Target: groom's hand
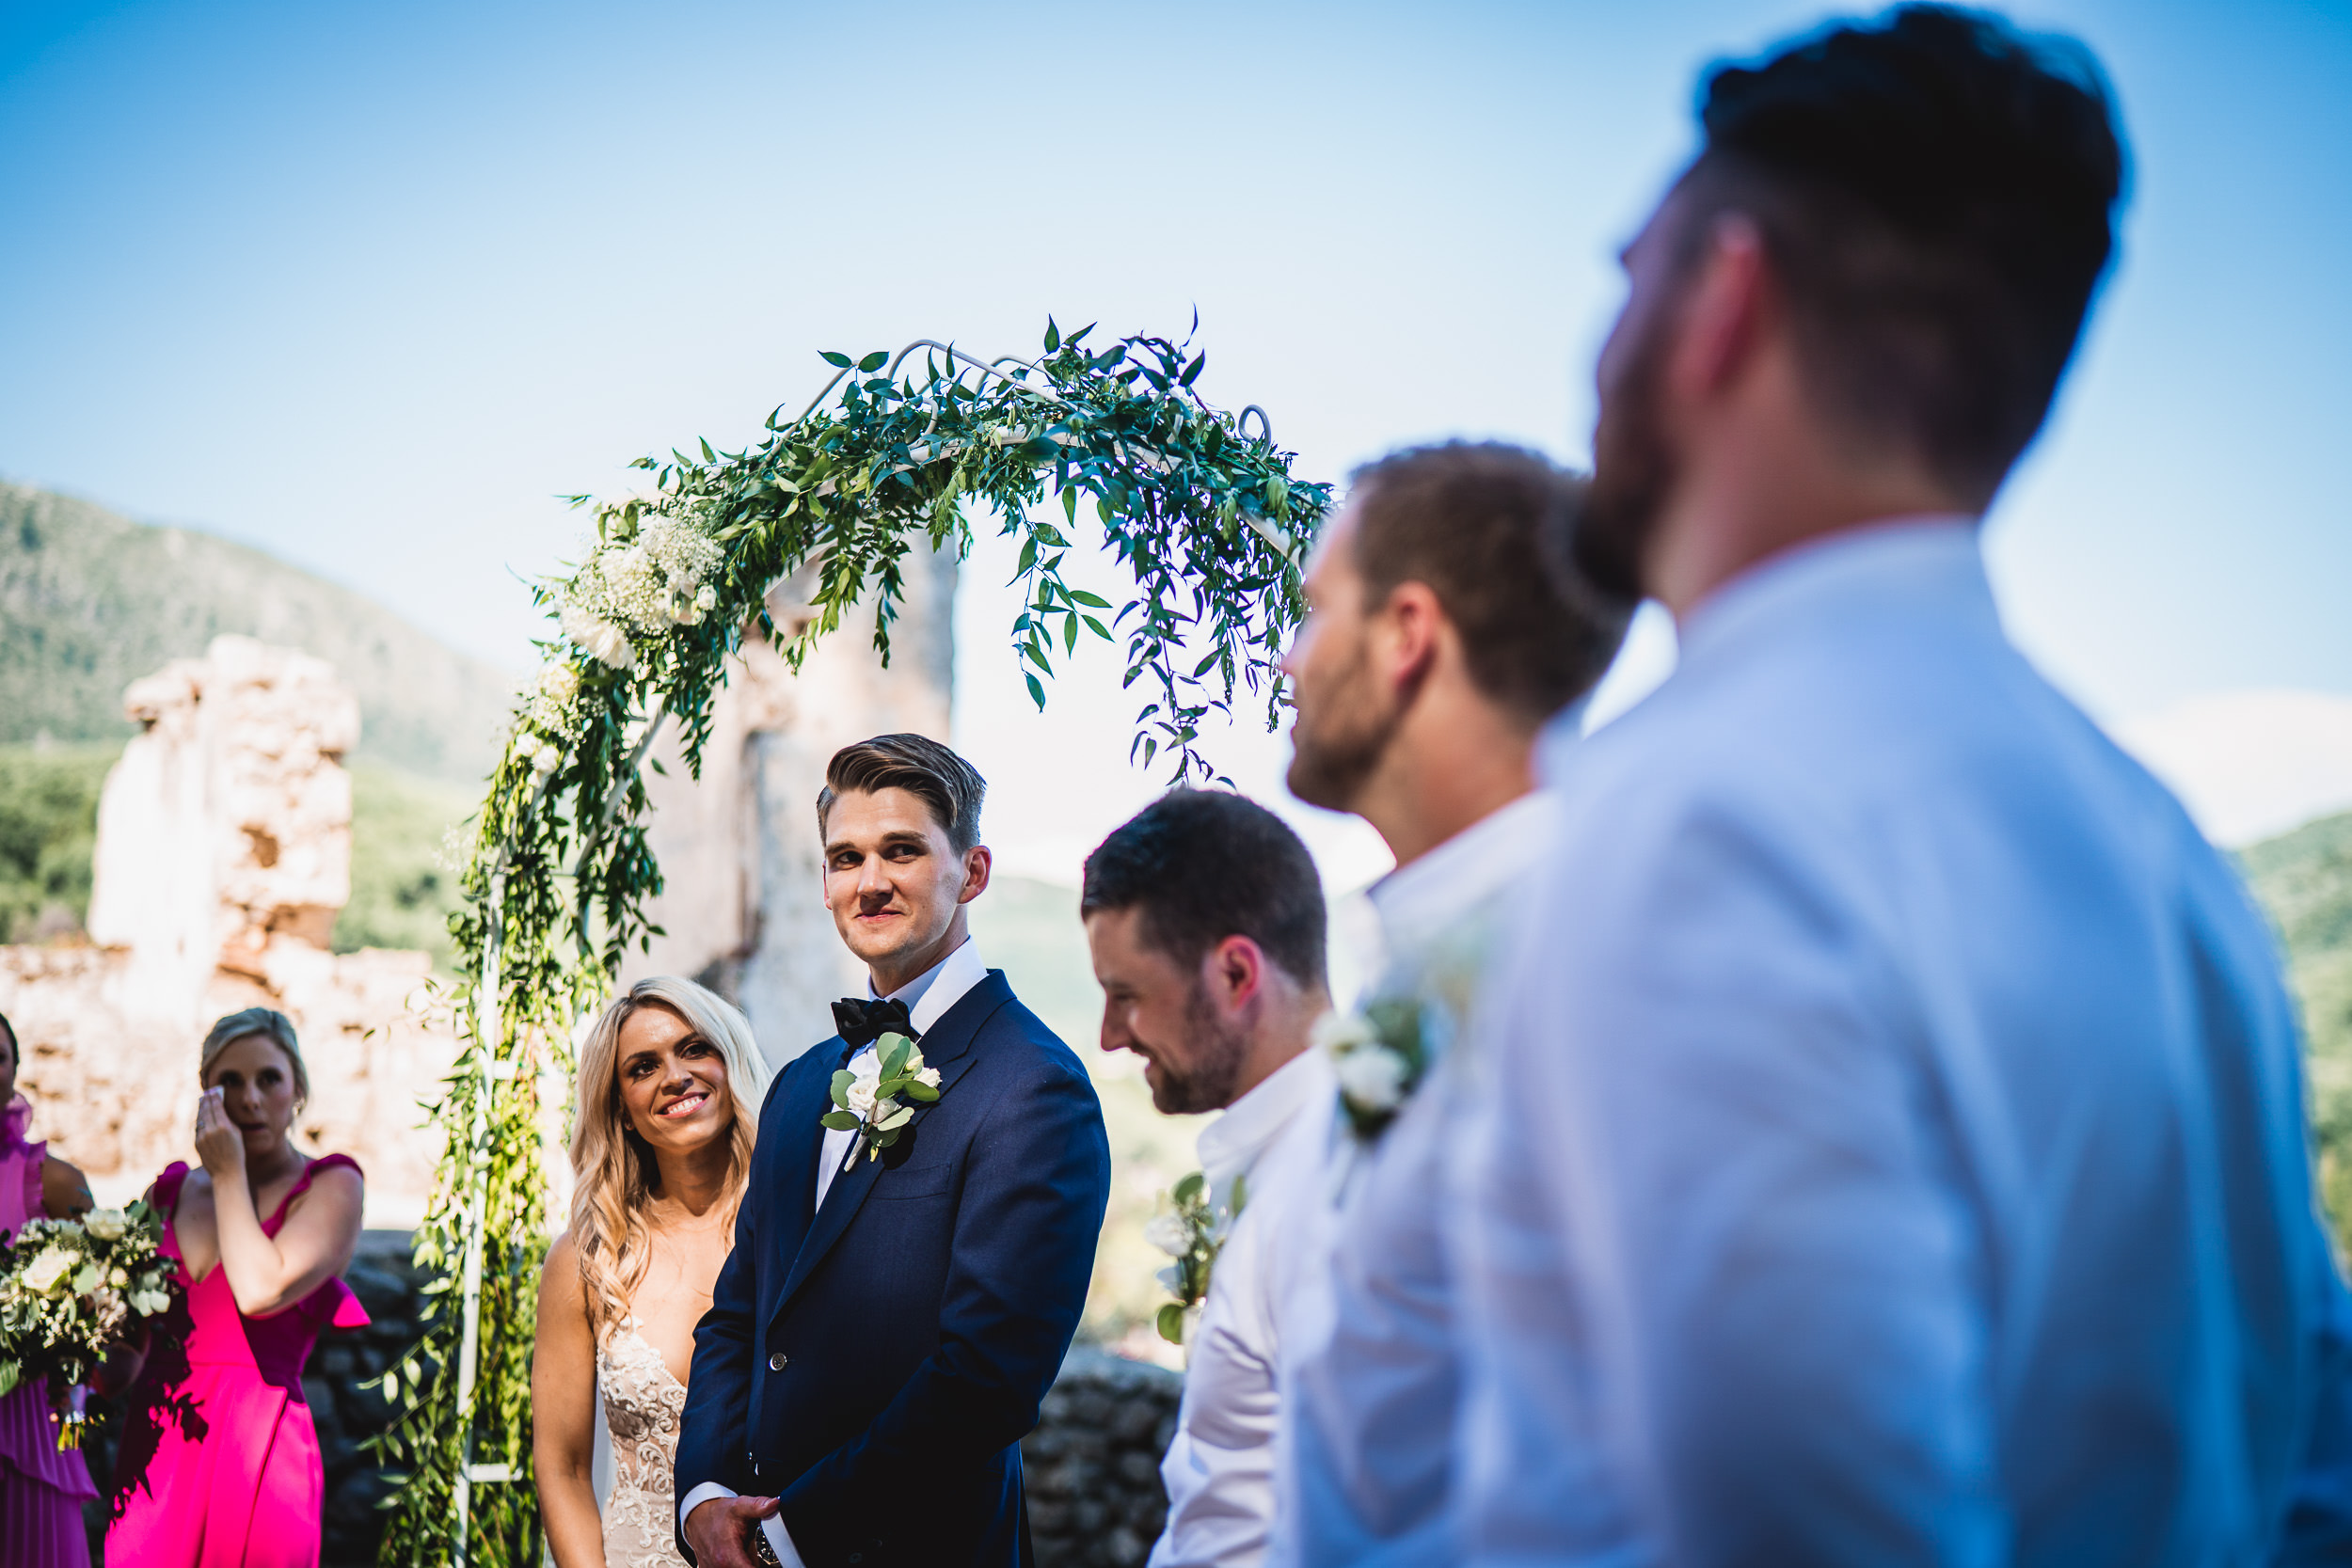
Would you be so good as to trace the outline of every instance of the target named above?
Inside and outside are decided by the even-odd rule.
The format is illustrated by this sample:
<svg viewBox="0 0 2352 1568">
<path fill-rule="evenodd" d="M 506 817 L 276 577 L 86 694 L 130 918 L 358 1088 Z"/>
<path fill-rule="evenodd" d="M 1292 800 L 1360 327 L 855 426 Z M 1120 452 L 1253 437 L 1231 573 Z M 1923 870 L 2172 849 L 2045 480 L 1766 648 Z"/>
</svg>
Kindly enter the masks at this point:
<svg viewBox="0 0 2352 1568">
<path fill-rule="evenodd" d="M 758 1568 L 750 1536 L 760 1521 L 776 1514 L 781 1505 L 776 1497 L 739 1497 L 729 1498 L 711 1498 L 696 1506 L 685 1520 L 684 1533 L 700 1568 Z"/>
</svg>

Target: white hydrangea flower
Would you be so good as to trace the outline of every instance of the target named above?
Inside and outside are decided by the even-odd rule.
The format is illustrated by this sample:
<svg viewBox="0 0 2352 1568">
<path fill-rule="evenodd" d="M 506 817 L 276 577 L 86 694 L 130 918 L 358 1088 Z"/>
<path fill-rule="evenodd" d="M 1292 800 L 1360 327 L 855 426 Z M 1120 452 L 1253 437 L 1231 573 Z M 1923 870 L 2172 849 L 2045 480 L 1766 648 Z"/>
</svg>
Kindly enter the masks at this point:
<svg viewBox="0 0 2352 1568">
<path fill-rule="evenodd" d="M 1144 1231 L 1145 1241 L 1171 1258 L 1182 1258 L 1191 1250 L 1192 1239 L 1190 1228 L 1179 1215 L 1169 1212 L 1154 1214 L 1147 1223 Z"/>
<path fill-rule="evenodd" d="M 112 1269 L 108 1275 L 106 1284 L 118 1290 L 127 1288 L 130 1282 L 127 1271 L 119 1266 Z"/>
<path fill-rule="evenodd" d="M 612 669 L 628 670 L 634 667 L 635 657 L 625 631 L 612 622 L 576 605 L 569 605 L 562 612 L 561 624 L 565 635 L 578 646 Z"/>
<path fill-rule="evenodd" d="M 1334 1055 L 1334 1068 L 1343 1094 L 1358 1110 L 1375 1114 L 1391 1111 L 1402 1103 L 1408 1065 L 1400 1053 L 1381 1045 L 1363 1045 Z"/>
<path fill-rule="evenodd" d="M 85 1229 L 93 1239 L 110 1243 L 119 1240 L 128 1232 L 129 1227 L 128 1215 L 122 1210 L 114 1208 L 93 1209 L 83 1220 Z"/>
<path fill-rule="evenodd" d="M 35 1294 L 45 1295 L 52 1293 L 62 1280 L 72 1272 L 73 1259 L 71 1254 L 61 1247 L 51 1245 L 39 1254 L 23 1272 L 22 1278 L 26 1289 Z"/>
<path fill-rule="evenodd" d="M 526 715 L 530 726 L 548 735 L 569 735 L 576 729 L 579 716 L 577 706 L 580 689 L 580 676 L 568 659 L 558 659 L 545 666 L 532 683 Z"/>
<path fill-rule="evenodd" d="M 543 776 L 552 773 L 562 763 L 563 753 L 552 742 L 543 742 L 532 754 L 532 765 L 534 771 Z"/>
</svg>

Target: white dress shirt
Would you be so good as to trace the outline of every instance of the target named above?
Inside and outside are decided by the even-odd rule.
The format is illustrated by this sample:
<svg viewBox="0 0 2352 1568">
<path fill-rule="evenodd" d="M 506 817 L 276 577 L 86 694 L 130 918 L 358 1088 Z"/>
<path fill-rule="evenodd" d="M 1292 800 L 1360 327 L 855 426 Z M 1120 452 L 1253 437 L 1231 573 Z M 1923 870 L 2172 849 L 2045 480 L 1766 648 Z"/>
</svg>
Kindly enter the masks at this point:
<svg viewBox="0 0 2352 1568">
<path fill-rule="evenodd" d="M 1227 1207 L 1238 1180 L 1245 1178 L 1244 1201 L 1212 1269 L 1209 1292 L 1192 1329 L 1178 1428 L 1160 1467 L 1169 1501 L 1166 1526 L 1150 1557 L 1151 1568 L 1248 1568 L 1263 1559 L 1274 1511 L 1273 1469 L 1280 1345 L 1289 1303 L 1311 1266 L 1301 1227 L 1314 1224 L 1337 1084 L 1325 1053 L 1310 1047 L 1254 1086 L 1200 1133 L 1197 1147 L 1213 1203 Z"/>
<path fill-rule="evenodd" d="M 1448 1556 L 1447 1504 L 1459 1373 L 1444 1234 L 1455 1223 L 1443 1190 L 1447 1106 L 1455 1051 L 1430 1066 L 1418 1091 L 1375 1142 L 1360 1146 L 1343 1122 L 1327 1148 L 1327 1204 L 1332 1202 L 1326 1305 L 1300 1332 L 1288 1363 L 1286 1390 L 1293 1404 L 1280 1443 L 1282 1522 L 1274 1560 L 1286 1564 L 1429 1563 Z M 1378 881 L 1368 893 L 1379 919 L 1384 953 L 1374 995 L 1422 994 L 1450 1010 L 1458 985 L 1438 984 L 1433 970 L 1450 967 L 1475 977 L 1494 949 L 1501 925 L 1518 910 L 1504 898 L 1544 858 L 1552 825 L 1549 798 L 1541 792 L 1520 797 Z"/>
<path fill-rule="evenodd" d="M 1970 524 L 1931 518 L 1879 525 L 1783 553 L 1717 592 L 1684 625 L 1679 670 L 1649 700 L 1589 739 L 1560 781 L 1559 843 L 1530 890 L 1533 915 L 1479 1024 L 1471 1089 L 1446 1141 L 1461 1206 L 1457 1341 L 1466 1358 L 1458 1517 L 1472 1564 L 2215 1564 L 2321 1560 L 2320 1536 L 2351 1546 L 2346 1297 L 2312 1202 L 2295 1025 L 2267 932 L 2234 875 L 2165 791 L 2040 677 L 2003 636 Z"/>
<path fill-rule="evenodd" d="M 885 998 L 876 995 L 868 979 L 868 999 L 900 1001 L 908 1005 L 911 1025 L 918 1036 L 930 1029 L 960 999 L 987 976 L 987 970 L 975 942 L 968 938 L 941 961 Z M 818 1153 L 815 1208 L 820 1210 L 834 1181 L 848 1162 L 859 1132 L 827 1128 Z M 763 1530 L 782 1568 L 806 1568 L 780 1516 L 761 1521 Z M 717 1482 L 705 1482 L 692 1489 L 679 1504 L 680 1526 L 692 1510 L 707 1500 L 738 1497 L 739 1493 Z M 875 1045 L 867 1044 L 851 1056 L 850 1065 L 876 1056 Z"/>
</svg>

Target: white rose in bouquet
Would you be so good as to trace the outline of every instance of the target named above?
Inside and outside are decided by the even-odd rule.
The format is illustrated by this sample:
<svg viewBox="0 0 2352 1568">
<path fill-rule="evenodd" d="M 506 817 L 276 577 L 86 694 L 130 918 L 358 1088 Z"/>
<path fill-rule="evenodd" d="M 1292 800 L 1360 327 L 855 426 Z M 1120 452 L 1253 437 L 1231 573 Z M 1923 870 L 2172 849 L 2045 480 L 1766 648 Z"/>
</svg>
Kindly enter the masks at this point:
<svg viewBox="0 0 2352 1568">
<path fill-rule="evenodd" d="M 151 1317 L 166 1311 L 170 1305 L 170 1295 L 161 1289 L 146 1289 L 131 1292 L 130 1303 L 132 1307 L 143 1317 Z"/>
<path fill-rule="evenodd" d="M 91 1211 L 83 1221 L 84 1228 L 93 1239 L 110 1243 L 120 1240 L 129 1231 L 129 1218 L 121 1209 L 102 1208 Z"/>
<path fill-rule="evenodd" d="M 54 1293 L 59 1284 L 72 1272 L 74 1260 L 71 1253 L 53 1243 L 36 1257 L 24 1270 L 22 1279 L 26 1289 L 36 1294 L 44 1295 Z"/>
</svg>

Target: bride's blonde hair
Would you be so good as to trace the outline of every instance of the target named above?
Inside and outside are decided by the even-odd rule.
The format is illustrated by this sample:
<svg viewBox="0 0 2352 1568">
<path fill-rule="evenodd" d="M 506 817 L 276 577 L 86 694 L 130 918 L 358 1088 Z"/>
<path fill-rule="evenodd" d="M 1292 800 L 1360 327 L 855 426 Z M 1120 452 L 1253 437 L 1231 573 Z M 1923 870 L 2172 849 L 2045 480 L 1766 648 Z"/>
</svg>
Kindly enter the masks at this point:
<svg viewBox="0 0 2352 1568">
<path fill-rule="evenodd" d="M 671 1010 L 723 1056 L 735 1114 L 723 1220 L 729 1244 L 755 1140 L 758 1110 L 771 1073 L 740 1010 L 697 983 L 675 976 L 650 976 L 607 1005 L 585 1037 L 577 1068 L 578 1103 L 569 1149 L 575 1180 L 569 1231 L 578 1262 L 592 1334 L 599 1344 L 610 1328 L 628 1320 L 629 1299 L 649 1267 L 651 1235 L 644 1215 L 659 1176 L 651 1149 L 629 1124 L 622 1104 L 617 1075 L 619 1037 L 624 1024 L 634 1013 L 656 1005 Z"/>
</svg>

